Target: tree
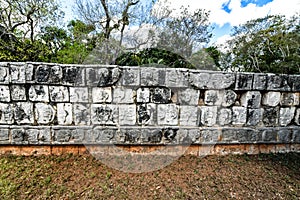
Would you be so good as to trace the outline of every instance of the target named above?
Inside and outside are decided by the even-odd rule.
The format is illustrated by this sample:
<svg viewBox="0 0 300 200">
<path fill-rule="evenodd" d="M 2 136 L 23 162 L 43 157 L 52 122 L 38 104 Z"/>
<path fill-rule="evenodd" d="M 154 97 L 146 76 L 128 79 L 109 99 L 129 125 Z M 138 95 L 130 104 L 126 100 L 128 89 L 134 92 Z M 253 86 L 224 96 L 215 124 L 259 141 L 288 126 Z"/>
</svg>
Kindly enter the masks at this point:
<svg viewBox="0 0 300 200">
<path fill-rule="evenodd" d="M 300 22 L 299 14 L 289 19 L 283 16 L 275 16 L 269 16 L 249 21 L 248 22 L 233 29 L 232 39 L 227 42 L 227 50 L 221 59 L 227 67 L 234 71 L 262 72 L 285 73 L 300 73 Z"/>
</svg>

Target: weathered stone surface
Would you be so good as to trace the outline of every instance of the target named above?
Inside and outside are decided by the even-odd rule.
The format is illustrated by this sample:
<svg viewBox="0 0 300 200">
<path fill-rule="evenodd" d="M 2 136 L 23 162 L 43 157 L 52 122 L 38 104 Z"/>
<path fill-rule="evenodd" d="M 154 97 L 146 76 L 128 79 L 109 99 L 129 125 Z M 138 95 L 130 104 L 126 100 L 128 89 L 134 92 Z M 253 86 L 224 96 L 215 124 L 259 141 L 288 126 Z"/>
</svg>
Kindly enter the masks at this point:
<svg viewBox="0 0 300 200">
<path fill-rule="evenodd" d="M 199 144 L 200 142 L 200 140 L 201 134 L 199 129 L 179 129 L 176 137 L 178 142 L 178 144 L 188 145 L 193 144 Z"/>
<path fill-rule="evenodd" d="M 10 91 L 9 86 L 4 85 L 0 85 L 0 102 L 10 102 Z"/>
<path fill-rule="evenodd" d="M 189 84 L 187 76 L 187 70 L 181 69 L 180 70 L 174 69 L 166 69 L 166 86 L 169 87 L 185 88 L 188 87 Z"/>
<path fill-rule="evenodd" d="M 62 67 L 60 66 L 52 66 L 50 69 L 50 83 L 55 84 L 61 83 L 64 77 L 64 73 Z M 66 77 L 66 73 L 70 72 L 67 70 L 65 71 L 65 75 Z"/>
<path fill-rule="evenodd" d="M 45 83 L 49 81 L 50 75 L 50 67 L 45 65 L 41 65 L 36 68 L 35 77 L 36 82 L 41 83 Z"/>
<path fill-rule="evenodd" d="M 92 89 L 92 95 L 93 103 L 111 103 L 112 101 L 112 91 L 111 87 L 109 87 L 101 88 L 97 87 Z"/>
<path fill-rule="evenodd" d="M 123 68 L 123 85 L 126 86 L 140 86 L 140 68 L 138 67 L 134 68 Z"/>
<path fill-rule="evenodd" d="M 70 85 L 74 85 L 79 86 L 85 84 L 85 69 L 77 67 L 65 67 L 61 70 L 63 70 L 63 76 L 62 80 L 64 84 Z M 59 74 L 55 75 L 56 78 L 53 81 L 59 77 Z"/>
<path fill-rule="evenodd" d="M 267 74 L 254 74 L 253 89 L 256 90 L 266 90 L 267 88 L 268 78 Z"/>
<path fill-rule="evenodd" d="M 26 95 L 26 90 L 24 86 L 18 85 L 12 85 L 10 89 L 11 89 L 11 99 L 14 101 L 25 101 L 27 100 Z"/>
<path fill-rule="evenodd" d="M 89 101 L 89 91 L 87 87 L 70 87 L 70 102 L 81 103 L 88 103 Z"/>
<path fill-rule="evenodd" d="M 57 120 L 59 125 L 71 125 L 73 121 L 73 108 L 71 103 L 58 103 L 57 106 Z"/>
<path fill-rule="evenodd" d="M 139 88 L 137 91 L 137 102 L 140 103 L 148 103 L 150 100 L 150 89 L 148 88 Z"/>
<path fill-rule="evenodd" d="M 251 90 L 252 88 L 253 80 L 254 75 L 249 73 L 250 74 L 244 73 L 238 73 L 237 76 L 236 85 L 235 89 L 238 90 Z"/>
<path fill-rule="evenodd" d="M 52 123 L 56 115 L 54 114 L 56 113 L 54 109 L 51 105 L 43 103 L 36 103 L 35 106 L 35 117 L 38 124 L 44 125 Z"/>
<path fill-rule="evenodd" d="M 115 139 L 117 130 L 115 129 L 101 129 L 95 128 L 97 129 L 93 129 L 94 141 L 95 142 L 98 144 L 108 144 L 115 143 L 116 140 Z"/>
<path fill-rule="evenodd" d="M 70 98 L 69 97 L 69 91 L 67 87 L 61 86 L 49 86 L 50 96 L 50 101 L 53 102 L 68 102 Z"/>
<path fill-rule="evenodd" d="M 292 134 L 291 141 L 293 143 L 300 144 L 300 129 L 298 128 L 299 129 L 294 129 Z"/>
<path fill-rule="evenodd" d="M 263 115 L 264 109 L 250 109 L 248 110 L 247 119 L 247 125 L 250 126 L 255 126 L 259 125 L 262 121 L 263 119 Z"/>
<path fill-rule="evenodd" d="M 222 99 L 223 95 L 221 94 L 219 90 L 208 90 L 206 91 L 205 92 L 205 96 L 204 101 L 206 105 L 213 106 L 211 105 L 220 106 L 222 103 Z"/>
<path fill-rule="evenodd" d="M 289 84 L 289 76 L 287 75 L 281 75 L 269 74 L 268 77 L 268 85 L 267 89 L 269 90 L 280 91 L 290 91 L 291 89 L 290 85 Z"/>
<path fill-rule="evenodd" d="M 10 80 L 10 77 L 9 68 L 5 66 L 0 66 L 0 83 L 3 84 L 8 84 Z"/>
<path fill-rule="evenodd" d="M 257 141 L 258 134 L 257 133 L 254 129 L 243 128 L 235 129 L 237 128 L 229 129 L 226 128 L 222 130 L 222 142 L 229 143 L 252 143 L 256 141 Z"/>
<path fill-rule="evenodd" d="M 154 103 L 158 103 L 163 104 L 170 103 L 171 99 L 171 90 L 169 88 L 165 88 L 161 87 L 163 88 L 151 88 L 150 90 L 151 98 L 151 102 Z"/>
<path fill-rule="evenodd" d="M 34 65 L 30 64 L 27 64 L 25 67 L 25 76 L 26 82 L 33 82 L 34 78 Z"/>
<path fill-rule="evenodd" d="M 20 128 L 21 129 L 12 129 L 11 131 L 12 143 L 15 144 L 28 144 L 28 132 L 27 134 L 25 130 Z"/>
<path fill-rule="evenodd" d="M 296 92 L 300 92 L 300 75 L 290 75 L 289 78 L 289 85 L 291 86 L 292 90 L 292 91 Z"/>
<path fill-rule="evenodd" d="M 163 86 L 165 85 L 166 71 L 164 68 L 157 68 L 143 67 L 139 70 L 141 70 L 141 85 L 144 86 Z"/>
<path fill-rule="evenodd" d="M 161 129 L 143 129 L 143 131 L 141 131 L 141 135 L 140 139 L 142 144 L 149 144 L 147 143 L 153 144 L 157 144 L 161 143 L 163 135 L 163 133 Z"/>
<path fill-rule="evenodd" d="M 256 108 L 260 108 L 261 104 L 261 99 L 262 97 L 260 92 L 256 91 L 249 91 L 244 94 L 243 94 L 241 98 L 241 102 L 242 106 L 246 107 L 247 108 L 255 109 Z"/>
<path fill-rule="evenodd" d="M 29 92 L 29 99 L 30 101 L 39 102 L 49 102 L 49 91 L 48 86 L 44 85 L 34 85 L 30 87 Z"/>
<path fill-rule="evenodd" d="M 220 142 L 222 132 L 220 131 L 222 130 L 216 129 L 203 129 L 201 130 L 200 131 L 201 136 L 200 139 L 200 143 L 203 144 L 216 144 L 219 140 Z"/>
<path fill-rule="evenodd" d="M 24 102 L 20 103 L 21 102 L 14 104 L 14 118 L 16 123 L 19 124 L 33 124 L 34 122 L 33 104 L 31 103 Z"/>
<path fill-rule="evenodd" d="M 268 92 L 264 94 L 262 102 L 263 105 L 270 106 L 274 107 L 278 105 L 280 102 L 281 95 L 280 92 Z"/>
<path fill-rule="evenodd" d="M 108 87 L 114 85 L 119 81 L 121 74 L 121 72 L 119 68 L 87 68 L 86 71 L 87 78 L 86 78 L 88 87 L 89 86 L 91 86 L 96 87 L 94 86 L 101 87 Z"/>
<path fill-rule="evenodd" d="M 222 106 L 225 107 L 229 107 L 234 105 L 236 101 L 237 97 L 237 95 L 234 91 L 230 90 L 225 90 L 227 91 L 223 91 L 223 95 Z"/>
<path fill-rule="evenodd" d="M 263 121 L 265 126 L 277 126 L 278 124 L 279 109 L 276 107 L 274 108 L 267 108 L 264 110 L 263 117 Z"/>
<path fill-rule="evenodd" d="M 159 104 L 157 108 L 158 110 L 157 112 L 158 116 L 158 120 L 157 118 L 158 124 L 159 125 L 178 125 L 179 113 L 179 109 L 177 105 L 173 104 L 168 104 L 162 105 L 164 104 Z"/>
<path fill-rule="evenodd" d="M 91 119 L 90 111 L 90 107 L 89 104 L 75 104 L 73 105 L 74 121 L 75 125 L 90 125 Z"/>
<path fill-rule="evenodd" d="M 57 129 L 59 130 L 54 130 L 53 139 L 54 143 L 69 143 L 72 137 L 72 130 L 68 129 Z"/>
<path fill-rule="evenodd" d="M 233 107 L 232 110 L 233 113 L 232 122 L 233 125 L 244 125 L 246 123 L 247 117 L 247 109 L 244 107 Z"/>
<path fill-rule="evenodd" d="M 13 124 L 14 122 L 14 112 L 12 104 L 6 104 L 0 103 L 0 124 Z"/>
<path fill-rule="evenodd" d="M 200 108 L 201 112 L 201 116 L 200 121 L 201 121 L 201 125 L 208 126 L 212 126 L 216 124 L 217 118 L 217 106 L 210 106 L 212 107 L 206 106 L 201 106 Z"/>
<path fill-rule="evenodd" d="M 132 89 L 128 89 L 123 87 L 118 87 L 113 89 L 113 103 L 121 104 L 130 103 L 134 103 L 134 98 L 135 94 L 133 90 Z M 150 90 L 149 92 L 149 97 L 150 95 Z M 149 102 L 149 98 L 148 96 L 148 100 Z M 139 102 L 138 100 L 137 102 Z"/>
<path fill-rule="evenodd" d="M 50 144 L 51 140 L 51 133 L 50 128 L 37 129 L 29 128 L 30 129 L 25 129 L 24 131 L 27 137 L 26 138 L 27 141 L 26 142 L 28 141 L 29 144 Z"/>
<path fill-rule="evenodd" d="M 10 74 L 11 82 L 14 83 L 24 83 L 26 82 L 25 75 L 25 64 L 21 64 L 23 65 L 10 65 Z"/>
<path fill-rule="evenodd" d="M 114 105 L 106 105 L 96 104 L 92 104 L 91 107 L 91 118 L 92 124 L 101 125 L 117 125 L 119 120 L 118 117 L 118 106 Z"/>
<path fill-rule="evenodd" d="M 285 126 L 289 125 L 292 121 L 294 117 L 296 109 L 295 107 L 291 107 L 289 108 L 280 108 L 280 113 L 279 122 L 280 126 Z"/>
<path fill-rule="evenodd" d="M 156 105 L 154 104 L 142 104 L 137 106 L 137 121 L 139 125 L 155 125 L 157 119 L 156 115 L 157 117 Z"/>
<path fill-rule="evenodd" d="M 198 103 L 200 95 L 200 90 L 189 89 L 186 89 L 178 91 L 178 102 L 182 105 L 196 105 L 194 106 L 198 105 Z"/>
<path fill-rule="evenodd" d="M 191 85 L 197 88 L 202 89 L 218 89 L 216 90 L 222 89 L 226 89 L 231 88 L 234 86 L 235 82 L 235 74 L 231 73 L 217 73 L 199 72 L 190 72 L 189 75 L 189 81 Z"/>
<path fill-rule="evenodd" d="M 281 100 L 280 104 L 283 106 L 295 106 L 299 105 L 300 97 L 300 93 L 282 93 L 281 96 Z"/>
<path fill-rule="evenodd" d="M 266 129 L 259 129 L 259 134 L 260 134 L 258 139 L 261 141 L 265 143 L 273 143 L 277 142 L 277 134 L 278 130 L 270 128 Z"/>
<path fill-rule="evenodd" d="M 292 138 L 292 130 L 290 129 L 281 128 L 278 132 L 278 142 L 281 143 L 290 143 Z"/>
<path fill-rule="evenodd" d="M 299 127 L 300 125 L 300 109 L 299 107 L 296 111 L 295 118 L 295 122 Z"/>
<path fill-rule="evenodd" d="M 171 143 L 175 143 L 177 142 L 176 137 L 178 133 L 179 129 L 177 128 L 167 128 L 163 130 L 163 143 L 167 144 Z"/>
<path fill-rule="evenodd" d="M 199 119 L 200 115 L 199 114 L 199 110 L 197 106 L 180 106 L 180 116 L 179 121 L 181 126 L 184 126 L 197 127 L 199 123 Z"/>
<path fill-rule="evenodd" d="M 135 125 L 136 123 L 136 118 L 137 120 L 136 113 L 136 105 L 119 105 L 119 124 L 122 125 Z"/>
<path fill-rule="evenodd" d="M 231 124 L 232 120 L 232 110 L 227 108 L 221 108 L 218 112 L 217 121 L 218 119 L 218 124 L 222 126 Z"/>
<path fill-rule="evenodd" d="M 1 128 L 0 131 L 0 144 L 5 143 L 9 143 L 9 129 L 5 129 Z"/>
<path fill-rule="evenodd" d="M 141 133 L 140 129 L 133 129 L 123 128 L 119 131 L 118 135 L 119 133 L 119 141 L 125 144 L 127 143 L 132 144 L 139 144 L 140 142 Z"/>
</svg>

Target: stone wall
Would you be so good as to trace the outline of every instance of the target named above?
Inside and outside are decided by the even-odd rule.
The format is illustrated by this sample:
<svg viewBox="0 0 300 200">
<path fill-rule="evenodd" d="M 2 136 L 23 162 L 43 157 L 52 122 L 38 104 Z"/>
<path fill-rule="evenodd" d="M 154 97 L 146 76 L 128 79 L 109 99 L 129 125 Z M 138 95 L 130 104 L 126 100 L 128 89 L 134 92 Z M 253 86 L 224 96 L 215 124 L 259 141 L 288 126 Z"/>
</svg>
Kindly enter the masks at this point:
<svg viewBox="0 0 300 200">
<path fill-rule="evenodd" d="M 179 145 L 185 144 L 200 145 L 244 145 L 248 144 L 279 145 L 286 145 L 299 147 L 300 141 L 300 75 L 286 75 L 243 73 L 228 73 L 180 69 L 112 66 L 78 65 L 67 65 L 43 63 L 0 63 L 0 146 L 58 146 L 103 144 L 104 145 L 164 145 L 168 144 Z"/>
</svg>

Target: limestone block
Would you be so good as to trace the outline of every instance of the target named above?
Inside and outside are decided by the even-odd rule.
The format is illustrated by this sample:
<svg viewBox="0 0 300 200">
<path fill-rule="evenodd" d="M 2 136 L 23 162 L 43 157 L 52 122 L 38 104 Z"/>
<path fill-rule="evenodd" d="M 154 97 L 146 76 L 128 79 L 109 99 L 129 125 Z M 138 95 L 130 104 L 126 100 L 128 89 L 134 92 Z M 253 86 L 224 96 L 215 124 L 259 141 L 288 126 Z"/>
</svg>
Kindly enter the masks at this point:
<svg viewBox="0 0 300 200">
<path fill-rule="evenodd" d="M 73 111 L 72 104 L 70 103 L 58 103 L 57 106 L 57 120 L 59 125 L 71 125 L 73 121 Z"/>
<path fill-rule="evenodd" d="M 201 108 L 200 106 L 201 114 L 201 124 L 205 126 L 212 126 L 216 124 L 217 118 L 217 106 L 202 106 Z"/>
<path fill-rule="evenodd" d="M 288 108 L 280 108 L 280 113 L 279 122 L 280 126 L 285 126 L 289 125 L 292 121 L 294 117 L 296 109 L 295 107 L 290 107 Z"/>
<path fill-rule="evenodd" d="M 140 68 L 138 67 L 129 67 L 127 68 L 123 68 L 123 85 L 126 86 L 140 86 Z"/>
<path fill-rule="evenodd" d="M 244 125 L 246 123 L 247 117 L 247 109 L 243 107 L 233 107 L 232 110 L 233 113 L 232 122 L 233 125 Z"/>
<path fill-rule="evenodd" d="M 292 133 L 292 135 L 291 142 L 293 143 L 300 144 L 300 129 L 294 129 Z"/>
<path fill-rule="evenodd" d="M 287 75 L 281 75 L 269 74 L 268 77 L 268 85 L 267 90 L 282 91 L 290 91 L 291 89 L 290 85 L 289 84 L 289 76 Z"/>
<path fill-rule="evenodd" d="M 198 107 L 196 106 L 180 106 L 180 116 L 179 121 L 181 126 L 186 126 L 197 127 L 199 123 L 199 114 Z"/>
<path fill-rule="evenodd" d="M 300 108 L 297 108 L 295 116 L 295 122 L 299 127 L 300 125 Z"/>
<path fill-rule="evenodd" d="M 90 125 L 90 119 L 91 121 L 90 114 L 90 108 L 89 104 L 73 104 L 73 108 L 74 120 L 75 125 Z"/>
<path fill-rule="evenodd" d="M 97 129 L 93 129 L 94 141 L 97 144 L 110 144 L 115 143 L 116 139 L 115 139 L 117 132 L 117 130 L 115 129 L 103 129 L 95 128 Z"/>
<path fill-rule="evenodd" d="M 119 105 L 119 124 L 122 125 L 135 125 L 136 123 L 137 116 L 136 115 L 136 105 Z"/>
<path fill-rule="evenodd" d="M 24 102 L 19 102 L 15 104 L 14 105 L 14 118 L 16 123 L 17 121 L 17 124 L 33 124 L 34 122 L 34 118 L 33 105 L 32 103 Z"/>
<path fill-rule="evenodd" d="M 250 126 L 255 126 L 259 125 L 262 121 L 263 119 L 263 115 L 264 109 L 250 109 L 248 110 L 247 125 Z"/>
<path fill-rule="evenodd" d="M 93 103 L 111 103 L 112 101 L 112 91 L 111 87 L 109 87 L 101 88 L 97 87 L 92 89 L 92 95 Z"/>
<path fill-rule="evenodd" d="M 69 97 L 69 92 L 67 87 L 61 86 L 49 86 L 50 96 L 51 103 L 52 102 L 68 102 L 70 98 Z"/>
<path fill-rule="evenodd" d="M 279 110 L 276 106 L 275 108 L 267 108 L 264 110 L 263 117 L 263 122 L 265 126 L 277 126 L 278 124 Z"/>
<path fill-rule="evenodd" d="M 237 95 L 234 91 L 230 90 L 225 90 L 224 92 L 223 90 L 223 95 L 222 106 L 225 107 L 229 107 L 234 105 L 236 101 L 237 97 Z"/>
<path fill-rule="evenodd" d="M 232 121 L 232 110 L 227 108 L 221 108 L 218 112 L 218 118 L 217 116 L 218 122 L 218 124 L 222 126 L 227 125 L 229 125 Z"/>
<path fill-rule="evenodd" d="M 226 128 L 222 130 L 222 142 L 229 143 L 252 143 L 257 141 L 258 137 L 258 136 L 257 132 L 253 129 L 246 128 L 242 128 L 234 129 Z"/>
<path fill-rule="evenodd" d="M 150 100 L 150 89 L 148 88 L 139 88 L 137 91 L 137 102 L 140 103 L 148 103 Z"/>
<path fill-rule="evenodd" d="M 34 77 L 34 66 L 31 64 L 27 64 L 25 67 L 25 76 L 26 82 L 32 82 Z"/>
<path fill-rule="evenodd" d="M 147 143 L 153 144 L 157 144 L 161 143 L 163 135 L 162 135 L 163 133 L 161 129 L 143 129 L 143 131 L 141 131 L 141 135 L 140 139 L 142 144 L 149 144 Z"/>
<path fill-rule="evenodd" d="M 246 93 L 242 95 L 241 100 L 241 105 L 244 107 L 253 109 L 258 108 L 260 108 L 261 104 L 261 101 L 262 97 L 260 92 L 256 91 L 250 91 L 246 92 Z"/>
<path fill-rule="evenodd" d="M 200 138 L 201 134 L 199 129 L 179 129 L 176 137 L 179 144 L 187 145 L 194 144 L 199 144 L 200 142 Z"/>
<path fill-rule="evenodd" d="M 11 88 L 11 97 L 13 101 L 25 101 L 27 100 L 26 95 L 26 90 L 24 86 L 18 85 L 12 85 Z"/>
<path fill-rule="evenodd" d="M 266 90 L 267 88 L 268 77 L 267 74 L 254 74 L 253 89 L 256 90 Z"/>
<path fill-rule="evenodd" d="M 179 113 L 179 107 L 174 104 L 159 104 L 157 108 L 158 109 L 157 113 L 158 115 L 157 119 L 158 121 L 158 125 L 178 125 Z"/>
<path fill-rule="evenodd" d="M 28 133 L 24 130 L 26 129 L 21 129 L 22 128 L 18 129 L 12 129 L 11 131 L 12 143 L 15 144 L 28 144 Z"/>
<path fill-rule="evenodd" d="M 35 74 L 35 81 L 39 83 L 45 83 L 49 81 L 50 75 L 50 67 L 46 65 L 39 65 L 41 66 L 37 66 Z"/>
<path fill-rule="evenodd" d="M 254 75 L 249 73 L 250 74 L 244 73 L 238 73 L 237 76 L 236 85 L 235 89 L 238 90 L 252 90 L 253 79 Z"/>
<path fill-rule="evenodd" d="M 49 91 L 48 86 L 44 85 L 34 85 L 30 87 L 29 92 L 29 97 L 30 101 L 39 102 L 49 102 Z"/>
<path fill-rule="evenodd" d="M 0 65 L 0 83 L 3 84 L 8 84 L 10 80 L 9 68 L 5 66 Z"/>
<path fill-rule="evenodd" d="M 74 67 L 65 67 L 61 70 L 63 70 L 63 77 L 62 79 L 64 84 L 69 85 L 73 85 L 80 86 L 85 85 L 85 70 L 84 68 Z M 57 75 L 56 76 L 58 80 L 59 77 L 59 71 Z M 56 80 L 52 80 L 55 81 L 57 81 Z"/>
<path fill-rule="evenodd" d="M 172 143 L 173 143 L 173 144 L 177 142 L 176 138 L 179 130 L 178 128 L 167 128 L 163 130 L 163 143 L 167 144 Z"/>
<path fill-rule="evenodd" d="M 300 75 L 289 75 L 289 84 L 291 87 L 293 92 L 300 92 Z"/>
<path fill-rule="evenodd" d="M 201 130 L 200 131 L 201 135 L 200 139 L 200 143 L 203 144 L 216 144 L 221 138 L 221 136 L 222 132 L 218 129 L 203 129 Z"/>
<path fill-rule="evenodd" d="M 25 64 L 23 65 L 10 65 L 10 72 L 11 82 L 14 83 L 24 83 L 26 82 L 25 69 Z"/>
<path fill-rule="evenodd" d="M 135 94 L 133 90 L 131 89 L 126 88 L 122 87 L 117 87 L 113 89 L 113 103 L 121 104 L 130 103 L 134 103 L 134 98 Z M 149 97 L 150 95 L 150 90 L 149 92 Z M 148 100 L 149 102 L 149 98 L 148 96 Z"/>
<path fill-rule="evenodd" d="M 144 86 L 164 86 L 165 84 L 166 70 L 163 68 L 158 68 L 142 67 L 141 70 L 141 85 Z"/>
<path fill-rule="evenodd" d="M 44 127 L 41 129 L 39 129 L 38 134 L 38 143 L 41 144 L 49 144 L 51 141 L 51 132 L 50 128 L 44 128 Z"/>
<path fill-rule="evenodd" d="M 96 104 L 92 104 L 91 107 L 91 118 L 92 124 L 101 125 L 117 125 L 119 121 L 118 116 L 118 106 L 116 105 L 106 105 Z"/>
<path fill-rule="evenodd" d="M 89 91 L 87 87 L 70 87 L 70 102 L 81 103 L 88 103 L 89 101 Z"/>
<path fill-rule="evenodd" d="M 268 93 L 264 94 L 262 102 L 263 105 L 270 106 L 274 107 L 278 105 L 280 102 L 281 95 L 280 92 L 266 92 Z"/>
<path fill-rule="evenodd" d="M 292 138 L 292 129 L 282 128 L 280 128 L 278 132 L 278 142 L 281 143 L 290 143 Z"/>
<path fill-rule="evenodd" d="M 218 73 L 198 72 L 190 72 L 189 75 L 189 83 L 193 86 L 199 89 L 217 89 L 215 90 L 226 89 L 231 88 L 235 83 L 235 74 L 233 73 Z"/>
<path fill-rule="evenodd" d="M 264 129 L 259 129 L 259 132 L 260 136 L 259 136 L 261 141 L 265 143 L 273 143 L 277 142 L 277 134 L 278 130 L 274 128 L 262 128 Z"/>
<path fill-rule="evenodd" d="M 118 68 L 117 67 L 113 68 L 109 67 L 111 68 L 87 68 L 86 71 L 86 76 L 87 84 L 88 86 L 99 87 L 108 87 L 114 85 L 119 81 L 121 74 L 121 70 Z"/>
<path fill-rule="evenodd" d="M 14 122 L 14 110 L 12 104 L 6 104 L 0 103 L 0 124 L 13 124 Z"/>
<path fill-rule="evenodd" d="M 196 105 L 194 106 L 198 105 L 198 103 L 200 95 L 200 90 L 188 89 L 184 89 L 186 90 L 180 90 L 178 93 L 178 102 L 182 105 Z"/>
<path fill-rule="evenodd" d="M 61 66 L 55 65 L 57 66 L 51 66 L 50 69 L 50 83 L 54 84 L 58 84 L 61 83 L 64 77 L 64 75 L 63 68 Z M 70 72 L 66 70 L 65 72 L 67 73 Z"/>
<path fill-rule="evenodd" d="M 73 130 L 69 129 L 54 129 L 53 132 L 54 132 L 53 135 L 53 140 L 54 144 L 57 143 L 69 143 L 71 141 L 72 135 Z"/>
<path fill-rule="evenodd" d="M 139 144 L 140 142 L 141 133 L 140 129 L 135 129 L 129 128 L 131 129 L 126 128 L 122 128 L 118 133 L 119 134 L 119 138 L 118 140 L 123 143 L 126 144 Z"/>
<path fill-rule="evenodd" d="M 166 86 L 169 87 L 177 87 L 184 88 L 188 87 L 189 83 L 188 82 L 187 74 L 187 70 L 180 69 L 182 70 L 174 69 L 168 69 L 167 67 L 166 72 Z"/>
<path fill-rule="evenodd" d="M 0 144 L 9 143 L 9 129 L 7 129 L 1 128 L 0 131 Z"/>
<path fill-rule="evenodd" d="M 9 86 L 4 85 L 0 85 L 0 102 L 10 102 L 10 91 Z"/>
<path fill-rule="evenodd" d="M 163 88 L 151 88 L 150 90 L 151 98 L 151 102 L 154 103 L 163 104 L 170 103 L 171 99 L 171 90 L 169 88 L 165 88 L 161 87 Z"/>
<path fill-rule="evenodd" d="M 52 123 L 56 115 L 55 116 L 56 111 L 55 110 L 51 105 L 43 103 L 36 103 L 35 106 L 35 117 L 38 124 L 44 125 Z"/>
<path fill-rule="evenodd" d="M 219 90 L 209 90 L 205 91 L 205 96 L 204 100 L 205 104 L 211 106 L 215 105 L 216 106 L 220 106 L 222 103 L 222 95 Z"/>
<path fill-rule="evenodd" d="M 283 106 L 295 106 L 299 105 L 300 95 L 300 93 L 282 93 L 281 96 L 281 100 L 280 104 Z"/>
<path fill-rule="evenodd" d="M 139 125 L 155 125 L 155 124 L 157 120 L 156 115 L 157 117 L 156 104 L 152 104 L 150 103 L 151 104 L 146 104 L 138 105 L 137 108 L 137 121 Z"/>
</svg>

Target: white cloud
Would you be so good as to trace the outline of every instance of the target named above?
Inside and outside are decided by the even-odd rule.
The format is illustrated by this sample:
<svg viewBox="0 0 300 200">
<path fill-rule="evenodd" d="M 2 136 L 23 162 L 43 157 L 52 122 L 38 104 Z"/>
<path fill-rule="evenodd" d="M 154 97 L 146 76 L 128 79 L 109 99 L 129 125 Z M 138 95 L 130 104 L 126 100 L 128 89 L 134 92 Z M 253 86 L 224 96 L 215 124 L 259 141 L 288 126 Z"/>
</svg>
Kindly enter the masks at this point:
<svg viewBox="0 0 300 200">
<path fill-rule="evenodd" d="M 235 26 L 245 22 L 249 20 L 254 19 L 268 15 L 273 14 L 278 14 L 285 15 L 288 17 L 293 15 L 298 12 L 299 12 L 300 8 L 300 0 L 275 0 L 265 5 L 260 7 L 252 3 L 251 3 L 244 7 L 243 8 L 241 4 L 241 0 L 184 0 L 166 0 L 171 4 L 171 8 L 178 9 L 182 6 L 190 6 L 190 9 L 193 10 L 201 8 L 211 11 L 210 18 L 210 22 L 218 24 L 216 25 L 222 26 L 226 23 L 230 23 L 230 25 Z M 224 4 L 228 4 L 229 9 L 231 9 L 231 13 L 228 13 L 222 9 Z"/>
</svg>

